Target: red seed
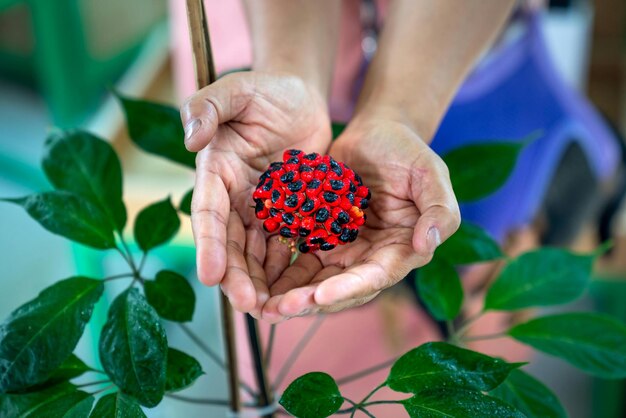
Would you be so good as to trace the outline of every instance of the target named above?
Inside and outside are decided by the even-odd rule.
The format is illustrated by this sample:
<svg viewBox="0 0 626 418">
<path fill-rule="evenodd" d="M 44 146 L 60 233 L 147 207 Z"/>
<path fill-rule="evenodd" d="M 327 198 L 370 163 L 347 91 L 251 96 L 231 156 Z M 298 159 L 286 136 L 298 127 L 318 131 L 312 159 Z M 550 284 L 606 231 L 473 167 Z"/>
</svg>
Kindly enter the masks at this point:
<svg viewBox="0 0 626 418">
<path fill-rule="evenodd" d="M 280 223 L 275 221 L 274 219 L 266 219 L 263 223 L 263 227 L 268 233 L 272 233 L 276 231 L 277 231 L 280 226 Z"/>
</svg>

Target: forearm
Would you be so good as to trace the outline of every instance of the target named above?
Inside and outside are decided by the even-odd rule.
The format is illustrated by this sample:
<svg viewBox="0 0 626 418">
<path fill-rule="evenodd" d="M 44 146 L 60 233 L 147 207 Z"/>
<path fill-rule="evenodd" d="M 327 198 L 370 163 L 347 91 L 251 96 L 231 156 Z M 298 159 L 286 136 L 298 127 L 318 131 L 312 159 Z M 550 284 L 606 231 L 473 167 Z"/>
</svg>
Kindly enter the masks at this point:
<svg viewBox="0 0 626 418">
<path fill-rule="evenodd" d="M 492 43 L 506 22 L 514 4 L 515 0 L 438 0 L 434 1 L 394 0 L 391 5 L 376 55 L 371 65 L 358 103 L 356 116 L 365 115 L 388 116 L 411 125 L 425 141 L 430 141 L 440 121 L 459 86 L 483 51 Z"/>
<path fill-rule="evenodd" d="M 254 59 L 253 68 L 257 70 L 289 73 L 298 76 L 317 89 L 326 98 L 329 91 L 338 36 L 338 29 L 342 2 L 337 0 L 246 0 L 245 4 L 251 31 Z"/>
</svg>

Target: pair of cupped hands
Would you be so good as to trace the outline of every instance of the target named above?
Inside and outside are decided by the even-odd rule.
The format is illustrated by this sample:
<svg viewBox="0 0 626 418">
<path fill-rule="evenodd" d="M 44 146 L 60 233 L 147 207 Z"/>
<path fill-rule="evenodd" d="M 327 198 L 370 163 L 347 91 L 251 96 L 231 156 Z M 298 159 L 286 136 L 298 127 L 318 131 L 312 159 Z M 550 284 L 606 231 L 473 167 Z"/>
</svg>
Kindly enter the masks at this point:
<svg viewBox="0 0 626 418">
<path fill-rule="evenodd" d="M 185 130 L 185 145 L 189 151 L 198 152 L 191 218 L 197 253 L 198 279 L 210 286 L 219 284 L 235 309 L 273 323 L 292 317 L 325 312 L 334 312 L 365 303 L 406 276 L 411 270 L 429 262 L 437 246 L 457 230 L 460 220 L 458 206 L 451 187 L 447 167 L 410 125 L 390 115 L 388 110 L 379 114 L 373 105 L 356 114 L 339 138 L 331 143 L 331 126 L 326 102 L 320 93 L 299 78 L 291 75 L 253 72 L 229 74 L 191 96 L 180 109 Z M 290 265 L 292 254 L 287 244 L 279 242 L 278 235 L 266 233 L 254 213 L 252 195 L 260 176 L 272 161 L 280 161 L 286 148 L 331 155 L 349 166 L 360 175 L 372 194 L 366 222 L 355 242 L 324 252 L 302 254 Z"/>
</svg>

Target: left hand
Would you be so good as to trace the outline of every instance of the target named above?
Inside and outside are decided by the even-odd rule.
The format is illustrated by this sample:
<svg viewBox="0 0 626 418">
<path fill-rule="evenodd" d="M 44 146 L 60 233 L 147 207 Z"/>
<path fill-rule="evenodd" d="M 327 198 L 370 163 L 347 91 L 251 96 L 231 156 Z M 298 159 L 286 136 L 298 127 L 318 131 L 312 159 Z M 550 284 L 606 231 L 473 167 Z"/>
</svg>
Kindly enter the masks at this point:
<svg viewBox="0 0 626 418">
<path fill-rule="evenodd" d="M 455 232 L 460 223 L 460 213 L 450 182 L 447 167 L 414 130 L 403 123 L 373 118 L 359 118 L 365 122 L 354 121 L 331 147 L 330 154 L 337 160 L 345 163 L 361 176 L 365 185 L 371 189 L 372 197 L 367 213 L 367 222 L 361 227 L 357 241 L 329 251 L 303 254 L 270 286 L 270 298 L 263 307 L 262 318 L 272 322 L 278 322 L 287 318 L 322 312 L 334 312 L 367 303 L 382 291 L 403 279 L 412 269 L 425 265 L 430 261 L 437 246 Z"/>
</svg>

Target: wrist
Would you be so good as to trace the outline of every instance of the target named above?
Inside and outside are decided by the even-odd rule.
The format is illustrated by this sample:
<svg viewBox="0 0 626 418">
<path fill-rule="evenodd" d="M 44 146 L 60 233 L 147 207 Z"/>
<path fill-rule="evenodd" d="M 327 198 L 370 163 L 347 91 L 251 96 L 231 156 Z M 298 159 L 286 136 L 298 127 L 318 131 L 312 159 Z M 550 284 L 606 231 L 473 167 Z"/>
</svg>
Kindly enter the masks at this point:
<svg viewBox="0 0 626 418">
<path fill-rule="evenodd" d="M 273 56 L 265 59 L 255 59 L 252 70 L 256 71 L 284 76 L 291 76 L 296 78 L 306 85 L 307 88 L 315 92 L 326 104 L 329 99 L 330 81 L 330 77 L 324 77 L 324 72 L 317 69 L 314 63 L 307 63 L 295 58 Z"/>
</svg>

